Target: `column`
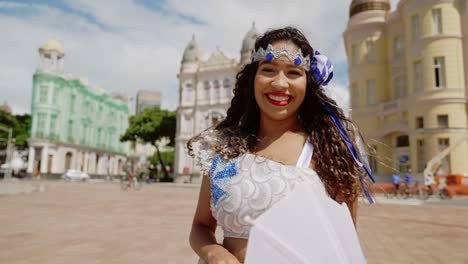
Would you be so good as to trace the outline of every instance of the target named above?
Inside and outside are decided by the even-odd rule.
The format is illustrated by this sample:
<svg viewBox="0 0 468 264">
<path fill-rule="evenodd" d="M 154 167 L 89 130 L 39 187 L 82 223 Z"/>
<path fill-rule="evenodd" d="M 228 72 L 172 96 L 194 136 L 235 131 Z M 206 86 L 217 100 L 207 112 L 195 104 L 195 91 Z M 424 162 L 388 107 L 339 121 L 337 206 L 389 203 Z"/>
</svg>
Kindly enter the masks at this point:
<svg viewBox="0 0 468 264">
<path fill-rule="evenodd" d="M 46 145 L 42 148 L 41 159 L 40 172 L 43 173 L 47 173 L 48 161 L 48 146 Z"/>
<path fill-rule="evenodd" d="M 34 167 L 35 150 L 36 149 L 32 146 L 29 147 L 28 164 L 27 173 L 33 173 Z"/>
<path fill-rule="evenodd" d="M 84 156 L 84 160 L 83 171 L 84 172 L 88 173 L 89 155 L 88 152 L 85 152 Z"/>
</svg>

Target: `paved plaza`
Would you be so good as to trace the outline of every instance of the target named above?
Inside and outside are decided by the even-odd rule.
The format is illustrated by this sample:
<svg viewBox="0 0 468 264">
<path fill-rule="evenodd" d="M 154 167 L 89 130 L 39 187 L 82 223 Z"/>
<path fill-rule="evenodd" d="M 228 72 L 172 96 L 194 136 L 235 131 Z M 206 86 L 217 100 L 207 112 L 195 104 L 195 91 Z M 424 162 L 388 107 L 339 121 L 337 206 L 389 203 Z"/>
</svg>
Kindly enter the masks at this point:
<svg viewBox="0 0 468 264">
<path fill-rule="evenodd" d="M 18 181 L 14 182 L 0 182 L 0 263 L 22 264 L 31 263 L 37 264 L 46 263 L 169 263 L 194 264 L 198 260 L 188 244 L 188 236 L 198 194 L 197 187 L 168 184 L 158 184 L 144 185 L 140 191 L 129 190 L 121 191 L 118 182 L 91 182 L 87 183 L 52 181 Z M 468 206 L 459 199 L 451 205 L 443 205 L 435 203 L 422 205 L 380 203 L 372 206 L 362 204 L 359 209 L 358 230 L 362 246 L 369 263 L 468 263 Z"/>
</svg>

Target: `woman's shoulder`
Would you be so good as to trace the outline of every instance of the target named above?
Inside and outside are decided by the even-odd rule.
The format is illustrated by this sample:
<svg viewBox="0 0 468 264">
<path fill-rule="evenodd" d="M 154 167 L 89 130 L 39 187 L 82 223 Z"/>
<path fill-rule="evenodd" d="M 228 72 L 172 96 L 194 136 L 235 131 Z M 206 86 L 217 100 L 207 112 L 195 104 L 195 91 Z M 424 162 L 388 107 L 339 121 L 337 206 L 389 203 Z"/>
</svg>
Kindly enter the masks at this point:
<svg viewBox="0 0 468 264">
<path fill-rule="evenodd" d="M 201 168 L 202 172 L 206 175 L 208 174 L 216 157 L 216 156 L 220 155 L 216 151 L 220 144 L 222 144 L 224 140 L 216 129 L 212 128 L 204 131 L 190 141 L 189 152 L 194 159 L 197 165 Z"/>
</svg>

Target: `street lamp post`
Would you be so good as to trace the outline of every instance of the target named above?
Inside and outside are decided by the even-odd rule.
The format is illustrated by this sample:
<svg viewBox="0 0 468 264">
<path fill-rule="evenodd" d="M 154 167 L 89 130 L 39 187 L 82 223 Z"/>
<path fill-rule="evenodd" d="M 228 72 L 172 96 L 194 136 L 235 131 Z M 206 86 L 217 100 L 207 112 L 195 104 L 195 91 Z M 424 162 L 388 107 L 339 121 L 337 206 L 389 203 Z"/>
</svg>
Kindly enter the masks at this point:
<svg viewBox="0 0 468 264">
<path fill-rule="evenodd" d="M 11 159 L 12 143 L 11 145 L 12 139 L 12 128 L 8 128 L 8 129 L 4 127 L 0 127 L 0 130 L 7 131 L 8 133 L 8 137 L 6 153 L 6 161 L 5 163 L 7 166 L 4 180 L 12 178 L 11 177 Z"/>
</svg>

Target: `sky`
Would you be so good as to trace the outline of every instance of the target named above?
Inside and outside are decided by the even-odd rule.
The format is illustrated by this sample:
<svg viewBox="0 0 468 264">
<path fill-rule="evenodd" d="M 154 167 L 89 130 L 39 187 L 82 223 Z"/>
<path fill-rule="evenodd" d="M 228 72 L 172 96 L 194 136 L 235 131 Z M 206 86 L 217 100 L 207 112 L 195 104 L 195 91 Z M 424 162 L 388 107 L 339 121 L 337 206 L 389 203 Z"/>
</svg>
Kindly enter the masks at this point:
<svg viewBox="0 0 468 264">
<path fill-rule="evenodd" d="M 263 1 L 241 0 L 101 0 L 42 0 L 30 1 L 0 0 L 0 104 L 7 102 L 11 107 L 14 114 L 30 113 L 31 103 L 32 77 L 39 63 L 38 48 L 49 39 L 57 39 L 62 43 L 65 51 L 64 72 L 89 80 L 89 85 L 101 87 L 110 92 L 124 93 L 133 98 L 139 89 L 156 90 L 162 92 L 162 109 L 176 110 L 178 103 L 178 81 L 176 76 L 179 71 L 183 52 L 194 34 L 205 59 L 218 48 L 228 57 L 239 59 L 242 40 L 254 23 L 260 32 L 273 28 L 291 25 L 297 27 L 303 31 L 313 47 L 329 57 L 335 63 L 334 78 L 328 87 L 329 93 L 345 108 L 349 107 L 347 65 L 342 34 L 347 24 L 350 0 L 273 0 Z"/>
</svg>

